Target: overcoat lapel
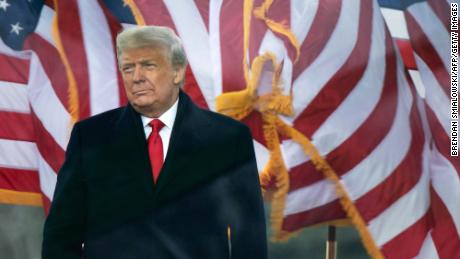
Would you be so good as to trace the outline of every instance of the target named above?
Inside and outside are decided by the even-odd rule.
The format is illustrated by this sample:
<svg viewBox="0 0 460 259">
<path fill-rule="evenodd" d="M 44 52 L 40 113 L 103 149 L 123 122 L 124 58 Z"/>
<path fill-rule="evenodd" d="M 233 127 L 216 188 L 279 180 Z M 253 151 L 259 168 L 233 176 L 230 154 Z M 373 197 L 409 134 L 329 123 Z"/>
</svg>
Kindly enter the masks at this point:
<svg viewBox="0 0 460 259">
<path fill-rule="evenodd" d="M 169 146 L 165 162 L 159 176 L 157 185 L 155 189 L 155 197 L 161 199 L 161 196 L 170 196 L 174 194 L 168 193 L 173 189 L 167 187 L 178 178 L 187 178 L 190 176 L 184 175 L 180 175 L 183 173 L 180 168 L 187 165 L 179 165 L 178 162 L 181 161 L 180 157 L 186 156 L 189 152 L 191 147 L 197 146 L 201 143 L 202 139 L 199 134 L 207 124 L 207 122 L 203 117 L 203 111 L 196 107 L 186 94 L 181 91 L 179 95 L 179 100 L 178 109 L 172 132 Z"/>
<path fill-rule="evenodd" d="M 113 161 L 114 163 L 118 163 L 123 171 L 122 173 L 130 174 L 130 177 L 136 181 L 139 187 L 139 194 L 145 194 L 151 198 L 153 197 L 153 178 L 151 172 L 149 159 L 147 145 L 141 119 L 138 113 L 129 104 L 124 109 L 119 119 L 115 122 L 113 138 L 114 150 L 120 154 L 118 161 Z"/>
</svg>

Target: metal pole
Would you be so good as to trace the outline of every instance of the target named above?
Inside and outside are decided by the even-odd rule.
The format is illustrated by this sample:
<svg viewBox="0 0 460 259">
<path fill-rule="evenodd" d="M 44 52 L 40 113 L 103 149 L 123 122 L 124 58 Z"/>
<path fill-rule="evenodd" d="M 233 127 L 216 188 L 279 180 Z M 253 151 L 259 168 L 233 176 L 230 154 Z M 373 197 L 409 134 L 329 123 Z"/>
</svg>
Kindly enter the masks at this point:
<svg viewBox="0 0 460 259">
<path fill-rule="evenodd" d="M 336 227 L 331 225 L 329 225 L 328 228 L 328 239 L 326 243 L 326 259 L 336 259 L 337 257 L 337 252 L 336 254 L 337 249 L 336 234 Z"/>
</svg>

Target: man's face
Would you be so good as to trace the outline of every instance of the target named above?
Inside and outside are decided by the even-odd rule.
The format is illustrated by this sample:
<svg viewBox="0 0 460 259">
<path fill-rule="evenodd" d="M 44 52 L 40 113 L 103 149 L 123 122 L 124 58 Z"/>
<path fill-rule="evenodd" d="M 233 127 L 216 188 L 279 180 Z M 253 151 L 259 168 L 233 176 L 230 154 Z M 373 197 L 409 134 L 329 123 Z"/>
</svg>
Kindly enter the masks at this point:
<svg viewBox="0 0 460 259">
<path fill-rule="evenodd" d="M 121 62 L 120 66 L 127 97 L 134 109 L 143 115 L 150 117 L 158 117 L 173 105 L 177 98 L 179 91 L 179 82 L 184 78 L 185 69 L 174 69 L 170 61 L 167 49 L 163 48 L 143 47 L 142 48 L 130 49 L 124 51 L 120 58 Z"/>
</svg>

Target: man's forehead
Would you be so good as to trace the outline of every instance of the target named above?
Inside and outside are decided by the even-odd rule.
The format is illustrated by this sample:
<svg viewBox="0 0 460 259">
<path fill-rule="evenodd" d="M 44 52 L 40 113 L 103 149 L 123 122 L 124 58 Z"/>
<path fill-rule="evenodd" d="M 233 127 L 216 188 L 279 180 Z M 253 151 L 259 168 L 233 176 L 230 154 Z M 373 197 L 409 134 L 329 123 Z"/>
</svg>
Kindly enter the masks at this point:
<svg viewBox="0 0 460 259">
<path fill-rule="evenodd" d="M 134 46 L 130 48 L 127 48 L 122 51 L 122 53 L 165 53 L 169 52 L 169 48 L 168 47 L 161 44 L 150 44 L 148 45 Z"/>
<path fill-rule="evenodd" d="M 130 49 L 125 51 L 121 54 L 121 56 L 122 61 L 134 61 L 138 62 L 149 61 L 161 60 L 166 59 L 166 50 L 162 49 L 154 48 L 138 48 L 134 49 Z"/>
</svg>

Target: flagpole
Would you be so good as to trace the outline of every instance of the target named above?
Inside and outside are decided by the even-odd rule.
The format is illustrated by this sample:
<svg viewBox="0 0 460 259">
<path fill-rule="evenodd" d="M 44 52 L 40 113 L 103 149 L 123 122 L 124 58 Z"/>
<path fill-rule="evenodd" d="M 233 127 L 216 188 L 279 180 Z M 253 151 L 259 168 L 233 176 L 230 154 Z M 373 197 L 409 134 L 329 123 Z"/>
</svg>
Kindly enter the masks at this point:
<svg viewBox="0 0 460 259">
<path fill-rule="evenodd" d="M 337 255 L 336 254 L 337 247 L 336 236 L 336 227 L 331 225 L 330 225 L 328 227 L 328 238 L 326 244 L 326 259 L 336 259 Z"/>
</svg>

